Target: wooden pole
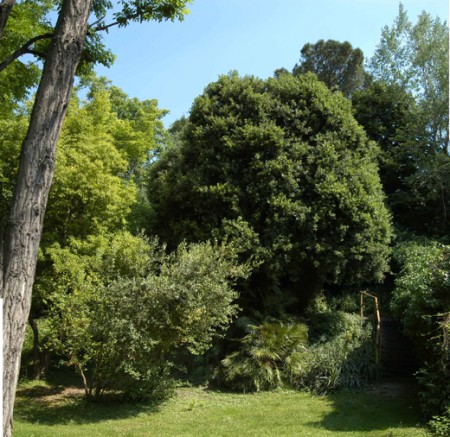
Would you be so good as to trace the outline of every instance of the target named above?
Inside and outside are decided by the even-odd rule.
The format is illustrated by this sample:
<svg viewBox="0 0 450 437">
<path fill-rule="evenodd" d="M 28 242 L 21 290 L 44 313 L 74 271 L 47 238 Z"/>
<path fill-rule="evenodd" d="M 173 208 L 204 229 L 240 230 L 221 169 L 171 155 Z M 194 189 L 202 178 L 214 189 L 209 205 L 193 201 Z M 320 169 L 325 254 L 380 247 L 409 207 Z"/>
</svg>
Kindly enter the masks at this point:
<svg viewBox="0 0 450 437">
<path fill-rule="evenodd" d="M 375 360 L 377 367 L 377 380 L 379 380 L 379 371 L 381 363 L 381 319 L 378 300 L 377 296 L 370 294 L 365 291 L 360 291 L 360 304 L 361 308 L 360 312 L 362 319 L 364 316 L 364 297 L 366 296 L 374 299 L 374 308 L 376 323 L 376 328 L 375 349 Z"/>
</svg>

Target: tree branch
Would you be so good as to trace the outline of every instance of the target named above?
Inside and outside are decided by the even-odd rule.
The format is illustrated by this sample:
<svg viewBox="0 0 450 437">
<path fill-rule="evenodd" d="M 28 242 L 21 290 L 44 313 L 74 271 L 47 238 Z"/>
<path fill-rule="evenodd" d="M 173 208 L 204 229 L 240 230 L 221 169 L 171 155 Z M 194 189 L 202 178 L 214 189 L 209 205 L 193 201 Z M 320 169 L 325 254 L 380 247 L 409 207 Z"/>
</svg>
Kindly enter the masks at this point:
<svg viewBox="0 0 450 437">
<path fill-rule="evenodd" d="M 119 25 L 119 21 L 116 21 L 109 24 L 100 26 L 98 26 L 94 27 L 89 30 L 89 32 L 97 32 L 106 30 L 114 26 Z"/>
<path fill-rule="evenodd" d="M 40 56 L 44 54 L 34 50 L 29 47 L 38 41 L 45 39 L 53 38 L 53 33 L 48 33 L 41 35 L 32 38 L 28 41 L 21 47 L 8 57 L 2 62 L 0 64 L 0 72 L 4 70 L 8 66 L 15 60 L 21 56 L 25 54 L 29 53 Z"/>
</svg>

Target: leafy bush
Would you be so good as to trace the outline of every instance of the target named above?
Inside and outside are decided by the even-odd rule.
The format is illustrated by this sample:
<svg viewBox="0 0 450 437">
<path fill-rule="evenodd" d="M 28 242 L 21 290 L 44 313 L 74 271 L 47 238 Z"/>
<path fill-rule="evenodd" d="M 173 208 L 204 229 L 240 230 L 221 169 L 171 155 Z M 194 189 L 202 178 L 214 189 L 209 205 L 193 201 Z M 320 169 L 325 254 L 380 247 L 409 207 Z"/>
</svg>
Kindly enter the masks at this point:
<svg viewBox="0 0 450 437">
<path fill-rule="evenodd" d="M 220 377 L 225 387 L 243 391 L 255 391 L 272 389 L 283 386 L 286 371 L 290 365 L 292 354 L 302 354 L 306 349 L 308 331 L 306 325 L 296 322 L 284 322 L 273 320 L 268 320 L 259 325 L 248 325 L 249 332 L 240 342 L 240 349 L 224 358 L 221 363 Z"/>
<path fill-rule="evenodd" d="M 405 333 L 416 342 L 423 351 L 434 348 L 429 340 L 431 334 L 437 327 L 437 319 L 433 316 L 447 312 L 450 307 L 450 283 L 449 279 L 450 265 L 450 247 L 431 241 L 420 241 L 413 241 L 401 243 L 396 248 L 394 254 L 396 262 L 400 267 L 400 271 L 397 276 L 391 302 L 391 307 L 393 312 L 401 322 Z"/>
<path fill-rule="evenodd" d="M 443 415 L 439 416 L 434 416 L 433 419 L 429 421 L 429 426 L 431 431 L 435 436 L 442 437 L 448 437 L 450 434 L 450 407 L 447 407 L 446 411 Z"/>
<path fill-rule="evenodd" d="M 87 397 L 98 397 L 108 390 L 118 390 L 129 398 L 161 397 L 169 388 L 170 355 L 176 348 L 187 348 L 193 353 L 200 353 L 208 347 L 216 333 L 227 326 L 237 309 L 233 301 L 237 296 L 231 286 L 232 281 L 244 274 L 244 269 L 236 265 L 234 255 L 225 246 L 214 246 L 210 244 L 182 245 L 173 254 L 167 254 L 153 241 L 146 247 L 147 274 L 129 277 L 110 274 L 108 283 L 98 281 L 98 276 L 86 262 L 83 271 L 74 276 L 70 274 L 70 257 L 59 258 L 55 266 L 56 272 L 60 277 L 58 284 L 66 286 L 52 296 L 53 348 L 65 354 L 70 364 L 76 366 L 82 376 Z M 109 260 L 109 265 L 126 272 L 131 266 L 126 267 L 125 248 L 117 248 L 113 251 L 119 258 L 102 257 Z M 84 280 L 78 280 L 83 272 Z"/>
<path fill-rule="evenodd" d="M 308 327 L 302 323 L 274 321 L 267 321 L 259 325 L 249 325 L 250 332 L 240 341 L 240 349 L 227 356 L 222 362 L 220 374 L 223 385 L 236 390 L 249 391 L 267 390 L 283 386 L 288 386 L 298 389 L 305 389 L 320 394 L 341 388 L 357 389 L 365 386 L 367 382 L 375 377 L 377 369 L 374 354 L 373 330 L 371 324 L 364 321 L 358 315 L 334 309 L 339 303 L 335 302 L 330 305 L 323 296 L 319 296 L 312 304 L 309 313 Z M 308 346 L 307 337 L 309 326 L 314 332 L 314 342 Z M 349 300 L 345 297 L 345 306 Z"/>
<path fill-rule="evenodd" d="M 396 259 L 400 267 L 392 297 L 392 310 L 402 323 L 404 331 L 415 343 L 423 364 L 417 376 L 422 388 L 420 394 L 423 411 L 427 417 L 443 414 L 450 401 L 450 312 L 450 247 L 431 241 L 413 241 L 399 244 L 395 251 Z"/>
<path fill-rule="evenodd" d="M 336 329 L 334 335 L 330 335 L 332 331 L 324 332 L 321 342 L 311 345 L 305 353 L 291 357 L 290 375 L 289 379 L 291 386 L 300 389 L 306 389 L 318 394 L 321 394 L 341 388 L 356 389 L 362 388 L 367 382 L 375 377 L 377 368 L 375 363 L 374 350 L 374 345 L 372 337 L 372 327 L 361 319 L 358 315 L 341 312 L 330 313 L 330 325 Z M 325 313 L 321 313 L 321 322 L 323 323 Z"/>
</svg>

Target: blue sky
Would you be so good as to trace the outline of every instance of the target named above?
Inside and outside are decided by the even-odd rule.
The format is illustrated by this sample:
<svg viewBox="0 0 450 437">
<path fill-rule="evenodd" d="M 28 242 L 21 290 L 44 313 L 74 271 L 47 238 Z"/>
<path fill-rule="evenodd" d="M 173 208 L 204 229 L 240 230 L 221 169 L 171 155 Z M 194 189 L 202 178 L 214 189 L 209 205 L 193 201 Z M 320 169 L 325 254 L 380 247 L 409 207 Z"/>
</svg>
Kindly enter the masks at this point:
<svg viewBox="0 0 450 437">
<path fill-rule="evenodd" d="M 275 69 L 284 67 L 290 70 L 298 62 L 300 50 L 306 42 L 314 43 L 320 39 L 348 40 L 354 47 L 360 47 L 368 59 L 379 42 L 382 27 L 392 24 L 398 13 L 399 0 L 195 0 L 190 7 L 191 12 L 183 22 L 153 23 L 134 24 L 126 28 L 119 29 L 113 28 L 105 37 L 104 42 L 118 57 L 112 68 L 97 67 L 97 73 L 108 78 L 130 96 L 142 99 L 157 99 L 160 107 L 171 111 L 164 119 L 166 127 L 183 115 L 187 115 L 194 98 L 201 94 L 206 85 L 232 70 L 237 70 L 240 75 L 253 75 L 263 78 L 271 77 Z M 412 22 L 423 10 L 448 22 L 448 0 L 402 0 Z"/>
</svg>

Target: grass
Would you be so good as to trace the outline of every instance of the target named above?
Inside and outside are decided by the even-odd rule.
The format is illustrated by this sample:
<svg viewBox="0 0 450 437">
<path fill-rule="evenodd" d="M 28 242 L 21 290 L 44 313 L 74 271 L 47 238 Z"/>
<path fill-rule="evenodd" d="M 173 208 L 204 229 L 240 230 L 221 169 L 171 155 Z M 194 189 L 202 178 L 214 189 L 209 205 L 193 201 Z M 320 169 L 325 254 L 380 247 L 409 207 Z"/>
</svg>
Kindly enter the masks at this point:
<svg viewBox="0 0 450 437">
<path fill-rule="evenodd" d="M 426 431 L 416 425 L 419 415 L 414 396 L 396 391 L 369 391 L 365 393 L 340 393 L 316 398 L 306 393 L 287 391 L 265 392 L 253 394 L 235 394 L 210 391 L 200 388 L 183 388 L 178 390 L 176 396 L 158 407 L 146 406 L 109 404 L 90 404 L 84 401 L 81 390 L 74 388 L 66 388 L 41 382 L 23 384 L 18 391 L 15 414 L 15 424 L 14 437 L 53 437 L 80 436 L 84 437 L 195 436 L 219 437 L 224 436 L 294 436 L 309 437 L 336 436 L 343 437 L 350 436 L 411 437 L 428 435 Z"/>
</svg>

